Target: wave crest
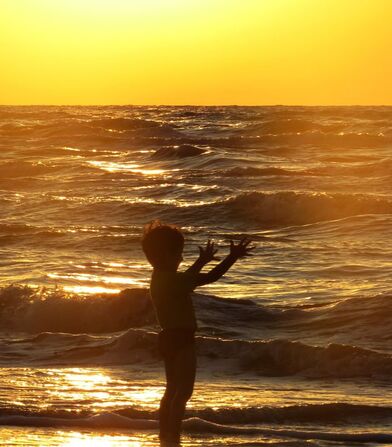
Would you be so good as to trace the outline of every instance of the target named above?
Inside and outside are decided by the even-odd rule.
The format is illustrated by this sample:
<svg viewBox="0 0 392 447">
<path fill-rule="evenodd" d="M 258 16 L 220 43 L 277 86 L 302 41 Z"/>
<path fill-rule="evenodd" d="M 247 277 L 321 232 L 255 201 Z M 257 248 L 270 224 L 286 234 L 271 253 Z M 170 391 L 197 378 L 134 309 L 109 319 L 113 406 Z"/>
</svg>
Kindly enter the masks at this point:
<svg viewBox="0 0 392 447">
<path fill-rule="evenodd" d="M 387 406 L 366 405 L 343 403 L 328 403 L 324 404 L 303 404 L 282 406 L 248 407 L 232 407 L 191 409 L 187 409 L 187 417 L 197 417 L 204 420 L 220 424 L 251 424 L 270 423 L 274 424 L 285 423 L 313 423 L 318 422 L 326 424 L 331 424 L 347 422 L 377 422 L 392 419 L 392 408 Z M 89 412 L 83 411 L 73 412 L 62 410 L 32 410 L 16 408 L 1 408 L 0 417 L 11 416 L 61 418 L 73 419 L 92 416 Z M 158 420 L 158 410 L 141 409 L 133 406 L 117 410 L 115 414 L 135 420 L 141 419 Z"/>
<path fill-rule="evenodd" d="M 51 290 L 43 289 L 37 290 L 27 287 L 11 286 L 0 290 L 0 317 L 3 330 L 9 330 L 34 333 L 45 332 L 64 332 L 77 334 L 82 333 L 100 333 L 121 331 L 131 327 L 143 326 L 154 320 L 152 306 L 145 289 L 128 289 L 119 294 L 111 295 L 106 294 L 93 296 L 95 298 L 68 294 L 61 290 Z"/>
<path fill-rule="evenodd" d="M 239 217 L 245 220 L 272 226 L 287 225 L 300 225 L 344 218 L 351 216 L 369 214 L 392 214 L 392 202 L 384 198 L 369 195 L 355 194 L 301 193 L 289 191 L 270 193 L 254 192 L 241 194 L 232 198 L 221 204 L 215 205 L 235 219 Z"/>
</svg>

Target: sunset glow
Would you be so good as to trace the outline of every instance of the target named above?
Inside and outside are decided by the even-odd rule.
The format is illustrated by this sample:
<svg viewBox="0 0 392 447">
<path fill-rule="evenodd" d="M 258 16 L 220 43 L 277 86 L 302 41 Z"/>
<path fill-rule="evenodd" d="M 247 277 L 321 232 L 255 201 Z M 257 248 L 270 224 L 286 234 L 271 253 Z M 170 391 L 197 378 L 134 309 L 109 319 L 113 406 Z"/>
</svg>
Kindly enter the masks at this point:
<svg viewBox="0 0 392 447">
<path fill-rule="evenodd" d="M 191 447 L 230 447 L 236 445 L 392 445 L 390 391 L 392 386 L 391 303 L 392 250 L 392 57 L 392 0 L 0 0 L 0 346 L 0 378 L 1 384 L 0 447 L 154 447 L 172 445 Z"/>
<path fill-rule="evenodd" d="M 387 104 L 392 102 L 392 90 L 388 82 L 392 72 L 392 64 L 389 54 L 392 41 L 390 30 L 392 3 L 387 0 L 185 0 L 55 0 L 2 0 L 0 7 L 0 41 L 2 62 L 0 104 Z"/>
</svg>

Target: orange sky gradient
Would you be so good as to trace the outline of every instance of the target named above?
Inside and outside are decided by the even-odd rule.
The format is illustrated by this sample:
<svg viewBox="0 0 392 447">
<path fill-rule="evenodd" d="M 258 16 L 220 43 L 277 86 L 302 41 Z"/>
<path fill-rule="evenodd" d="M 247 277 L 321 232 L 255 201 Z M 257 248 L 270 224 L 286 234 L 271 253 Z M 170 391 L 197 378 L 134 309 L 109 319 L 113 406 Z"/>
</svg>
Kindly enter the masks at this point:
<svg viewBox="0 0 392 447">
<path fill-rule="evenodd" d="M 221 104 L 263 105 L 280 104 L 293 105 L 392 104 L 392 1 L 388 0 L 0 0 L 0 104 Z"/>
</svg>

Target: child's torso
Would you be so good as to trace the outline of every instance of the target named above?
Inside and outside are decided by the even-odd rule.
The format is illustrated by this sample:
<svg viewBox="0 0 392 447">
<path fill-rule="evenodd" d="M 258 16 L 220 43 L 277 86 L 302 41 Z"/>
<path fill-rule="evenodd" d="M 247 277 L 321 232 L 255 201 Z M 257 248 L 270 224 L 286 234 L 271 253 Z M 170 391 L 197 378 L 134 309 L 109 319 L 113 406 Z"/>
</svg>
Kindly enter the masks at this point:
<svg viewBox="0 0 392 447">
<path fill-rule="evenodd" d="M 194 279 L 193 275 L 187 273 L 173 272 L 166 272 L 154 271 L 151 278 L 150 291 L 152 300 L 160 326 L 164 329 L 186 328 L 195 330 L 197 326 L 196 321 L 193 303 L 190 295 L 194 288 Z"/>
</svg>

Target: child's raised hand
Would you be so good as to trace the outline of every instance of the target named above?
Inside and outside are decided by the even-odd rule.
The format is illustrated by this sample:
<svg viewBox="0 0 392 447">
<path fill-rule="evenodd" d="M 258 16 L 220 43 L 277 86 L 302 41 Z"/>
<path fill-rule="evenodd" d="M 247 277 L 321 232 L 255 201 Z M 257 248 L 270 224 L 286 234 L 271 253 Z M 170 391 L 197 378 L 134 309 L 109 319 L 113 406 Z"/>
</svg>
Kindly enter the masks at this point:
<svg viewBox="0 0 392 447">
<path fill-rule="evenodd" d="M 219 249 L 215 249 L 215 244 L 209 240 L 208 241 L 205 248 L 201 246 L 199 246 L 199 260 L 205 264 L 209 263 L 213 260 L 220 260 L 215 255 Z"/>
<path fill-rule="evenodd" d="M 246 237 L 243 237 L 237 245 L 232 241 L 230 241 L 230 256 L 236 258 L 234 259 L 238 259 L 251 255 L 250 251 L 254 249 L 255 247 L 256 246 L 249 247 L 250 242 L 251 244 L 251 239 Z"/>
</svg>

